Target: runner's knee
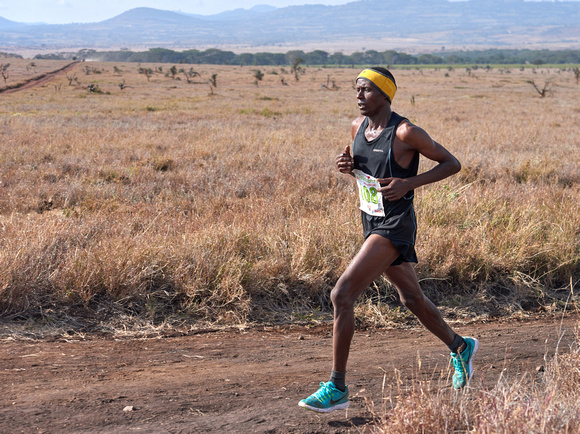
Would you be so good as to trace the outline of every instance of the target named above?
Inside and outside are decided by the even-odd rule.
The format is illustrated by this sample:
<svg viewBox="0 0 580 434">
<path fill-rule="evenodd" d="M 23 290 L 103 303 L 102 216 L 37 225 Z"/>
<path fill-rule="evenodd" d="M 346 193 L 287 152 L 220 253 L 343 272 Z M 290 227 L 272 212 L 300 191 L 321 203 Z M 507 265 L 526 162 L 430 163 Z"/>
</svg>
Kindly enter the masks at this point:
<svg viewBox="0 0 580 434">
<path fill-rule="evenodd" d="M 400 295 L 400 299 L 403 305 L 411 311 L 414 312 L 423 308 L 425 304 L 425 296 L 421 293 L 405 293 Z"/>
<path fill-rule="evenodd" d="M 330 296 L 332 302 L 335 309 L 341 309 L 350 308 L 354 305 L 354 300 L 352 295 L 351 286 L 347 281 L 339 281 L 336 285 L 331 292 Z"/>
</svg>

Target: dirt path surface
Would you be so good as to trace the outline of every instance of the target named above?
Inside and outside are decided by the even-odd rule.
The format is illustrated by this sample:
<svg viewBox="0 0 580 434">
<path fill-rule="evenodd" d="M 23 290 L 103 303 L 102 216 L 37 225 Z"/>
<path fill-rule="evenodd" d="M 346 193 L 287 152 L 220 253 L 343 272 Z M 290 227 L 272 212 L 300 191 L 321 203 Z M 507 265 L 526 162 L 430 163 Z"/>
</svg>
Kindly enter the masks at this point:
<svg viewBox="0 0 580 434">
<path fill-rule="evenodd" d="M 64 67 L 59 69 L 42 75 L 42 76 L 30 79 L 21 85 L 14 87 L 5 88 L 0 90 L 0 94 L 5 94 L 3 95 L 14 93 L 25 90 L 28 90 L 34 87 L 45 85 L 51 81 L 56 77 L 65 74 L 73 69 L 73 68 L 80 62 L 76 61 L 69 64 Z"/>
<path fill-rule="evenodd" d="M 331 360 L 331 327 L 325 326 L 312 329 L 301 327 L 218 331 L 143 339 L 116 339 L 91 336 L 36 340 L 14 340 L 6 337 L 0 341 L 0 432 L 87 433 L 116 433 L 139 432 L 155 433 L 228 432 L 286 433 L 359 432 L 371 419 L 365 407 L 365 398 L 380 403 L 383 375 L 392 380 L 395 369 L 401 370 L 403 380 L 410 380 L 416 371 L 419 352 L 424 376 L 447 372 L 448 350 L 423 329 L 356 331 L 349 363 L 348 381 L 353 397 L 350 410 L 321 415 L 298 408 L 297 403 L 316 389 L 319 381 L 327 381 Z M 540 375 L 545 355 L 551 358 L 557 346 L 564 352 L 575 339 L 575 332 L 580 320 L 578 315 L 569 315 L 563 321 L 559 318 L 476 324 L 455 327 L 458 332 L 478 337 L 482 346 L 475 362 L 475 382 L 493 387 L 504 367 L 514 376 L 528 370 L 534 375 Z"/>
</svg>

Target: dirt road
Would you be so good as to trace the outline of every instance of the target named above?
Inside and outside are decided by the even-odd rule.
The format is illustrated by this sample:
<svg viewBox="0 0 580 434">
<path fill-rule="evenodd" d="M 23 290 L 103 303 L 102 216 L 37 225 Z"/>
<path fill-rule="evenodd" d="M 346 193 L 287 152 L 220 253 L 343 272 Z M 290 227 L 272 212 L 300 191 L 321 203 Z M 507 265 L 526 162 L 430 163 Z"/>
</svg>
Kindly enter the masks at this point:
<svg viewBox="0 0 580 434">
<path fill-rule="evenodd" d="M 64 75 L 75 67 L 79 62 L 75 61 L 59 69 L 42 75 L 37 77 L 32 78 L 14 87 L 11 87 L 0 89 L 0 94 L 5 94 L 3 95 L 14 93 L 25 90 L 28 90 L 34 87 L 45 85 L 51 81 L 57 76 Z"/>
<path fill-rule="evenodd" d="M 315 390 L 319 381 L 327 381 L 331 359 L 331 327 L 314 328 L 292 327 L 240 331 L 230 330 L 143 339 L 119 339 L 91 336 L 36 340 L 15 340 L 7 337 L 0 341 L 0 432 L 87 433 L 124 433 L 136 431 L 150 433 L 232 432 L 285 433 L 356 432 L 372 420 L 365 407 L 365 397 L 379 402 L 384 371 L 390 380 L 396 368 L 402 371 L 403 379 L 410 379 L 417 368 L 417 356 L 419 352 L 424 375 L 447 371 L 448 350 L 423 329 L 357 331 L 350 360 L 348 379 L 353 397 L 350 410 L 320 415 L 298 408 L 298 401 Z M 455 326 L 458 332 L 478 337 L 482 345 L 476 360 L 474 381 L 493 386 L 505 365 L 513 376 L 528 369 L 535 375 L 541 375 L 537 368 L 545 363 L 544 355 L 552 356 L 561 336 L 560 348 L 563 352 L 575 338 L 574 333 L 580 319 L 576 313 L 562 320 L 558 317 L 523 321 L 511 321 Z"/>
</svg>

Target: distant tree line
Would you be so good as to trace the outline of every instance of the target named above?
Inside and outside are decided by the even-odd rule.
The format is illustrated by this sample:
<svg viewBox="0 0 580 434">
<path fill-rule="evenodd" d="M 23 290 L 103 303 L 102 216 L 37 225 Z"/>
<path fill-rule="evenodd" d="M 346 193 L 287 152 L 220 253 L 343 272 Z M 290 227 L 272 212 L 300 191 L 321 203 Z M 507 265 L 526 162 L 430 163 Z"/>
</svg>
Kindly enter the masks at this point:
<svg viewBox="0 0 580 434">
<path fill-rule="evenodd" d="M 391 50 L 383 51 L 369 50 L 347 54 L 336 52 L 332 54 L 321 50 L 307 52 L 295 50 L 284 53 L 237 53 L 216 49 L 175 51 L 163 48 L 152 48 L 147 51 L 135 52 L 129 50 L 111 51 L 98 51 L 90 49 L 81 50 L 76 53 L 68 53 L 37 55 L 34 59 L 81 59 L 105 61 L 155 63 L 233 65 L 256 66 L 288 66 L 293 64 L 296 59 L 302 59 L 304 65 L 337 66 L 364 65 L 390 65 L 485 64 L 516 65 L 529 64 L 580 64 L 580 50 L 539 50 L 493 49 L 477 51 L 463 51 L 445 52 L 444 48 L 438 54 L 427 54 L 411 55 Z"/>
<path fill-rule="evenodd" d="M 0 58 L 16 58 L 21 59 L 24 58 L 20 55 L 14 53 L 0 52 Z"/>
</svg>

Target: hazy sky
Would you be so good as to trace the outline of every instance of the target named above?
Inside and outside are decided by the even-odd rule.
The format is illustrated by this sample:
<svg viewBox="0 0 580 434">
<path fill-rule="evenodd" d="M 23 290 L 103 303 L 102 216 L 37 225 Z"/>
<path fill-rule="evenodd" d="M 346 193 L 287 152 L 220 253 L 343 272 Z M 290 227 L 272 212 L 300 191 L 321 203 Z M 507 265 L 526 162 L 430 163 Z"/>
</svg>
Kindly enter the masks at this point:
<svg viewBox="0 0 580 434">
<path fill-rule="evenodd" d="M 265 4 L 277 7 L 296 5 L 313 4 L 335 5 L 344 4 L 354 0 L 162 0 L 26 0 L 0 0 L 0 17 L 14 21 L 26 23 L 43 22 L 52 24 L 96 22 L 111 18 L 127 10 L 137 7 L 148 7 L 165 10 L 180 11 L 188 13 L 208 15 L 239 8 L 247 9 L 256 5 Z"/>
<path fill-rule="evenodd" d="M 30 23 L 42 22 L 51 24 L 55 24 L 96 22 L 111 18 L 130 9 L 137 7 L 145 7 L 205 15 L 209 15 L 240 8 L 248 9 L 256 5 L 265 4 L 277 7 L 282 7 L 294 5 L 315 4 L 334 5 L 345 4 L 356 0 L 0 0 L 0 17 L 17 22 Z"/>
</svg>

